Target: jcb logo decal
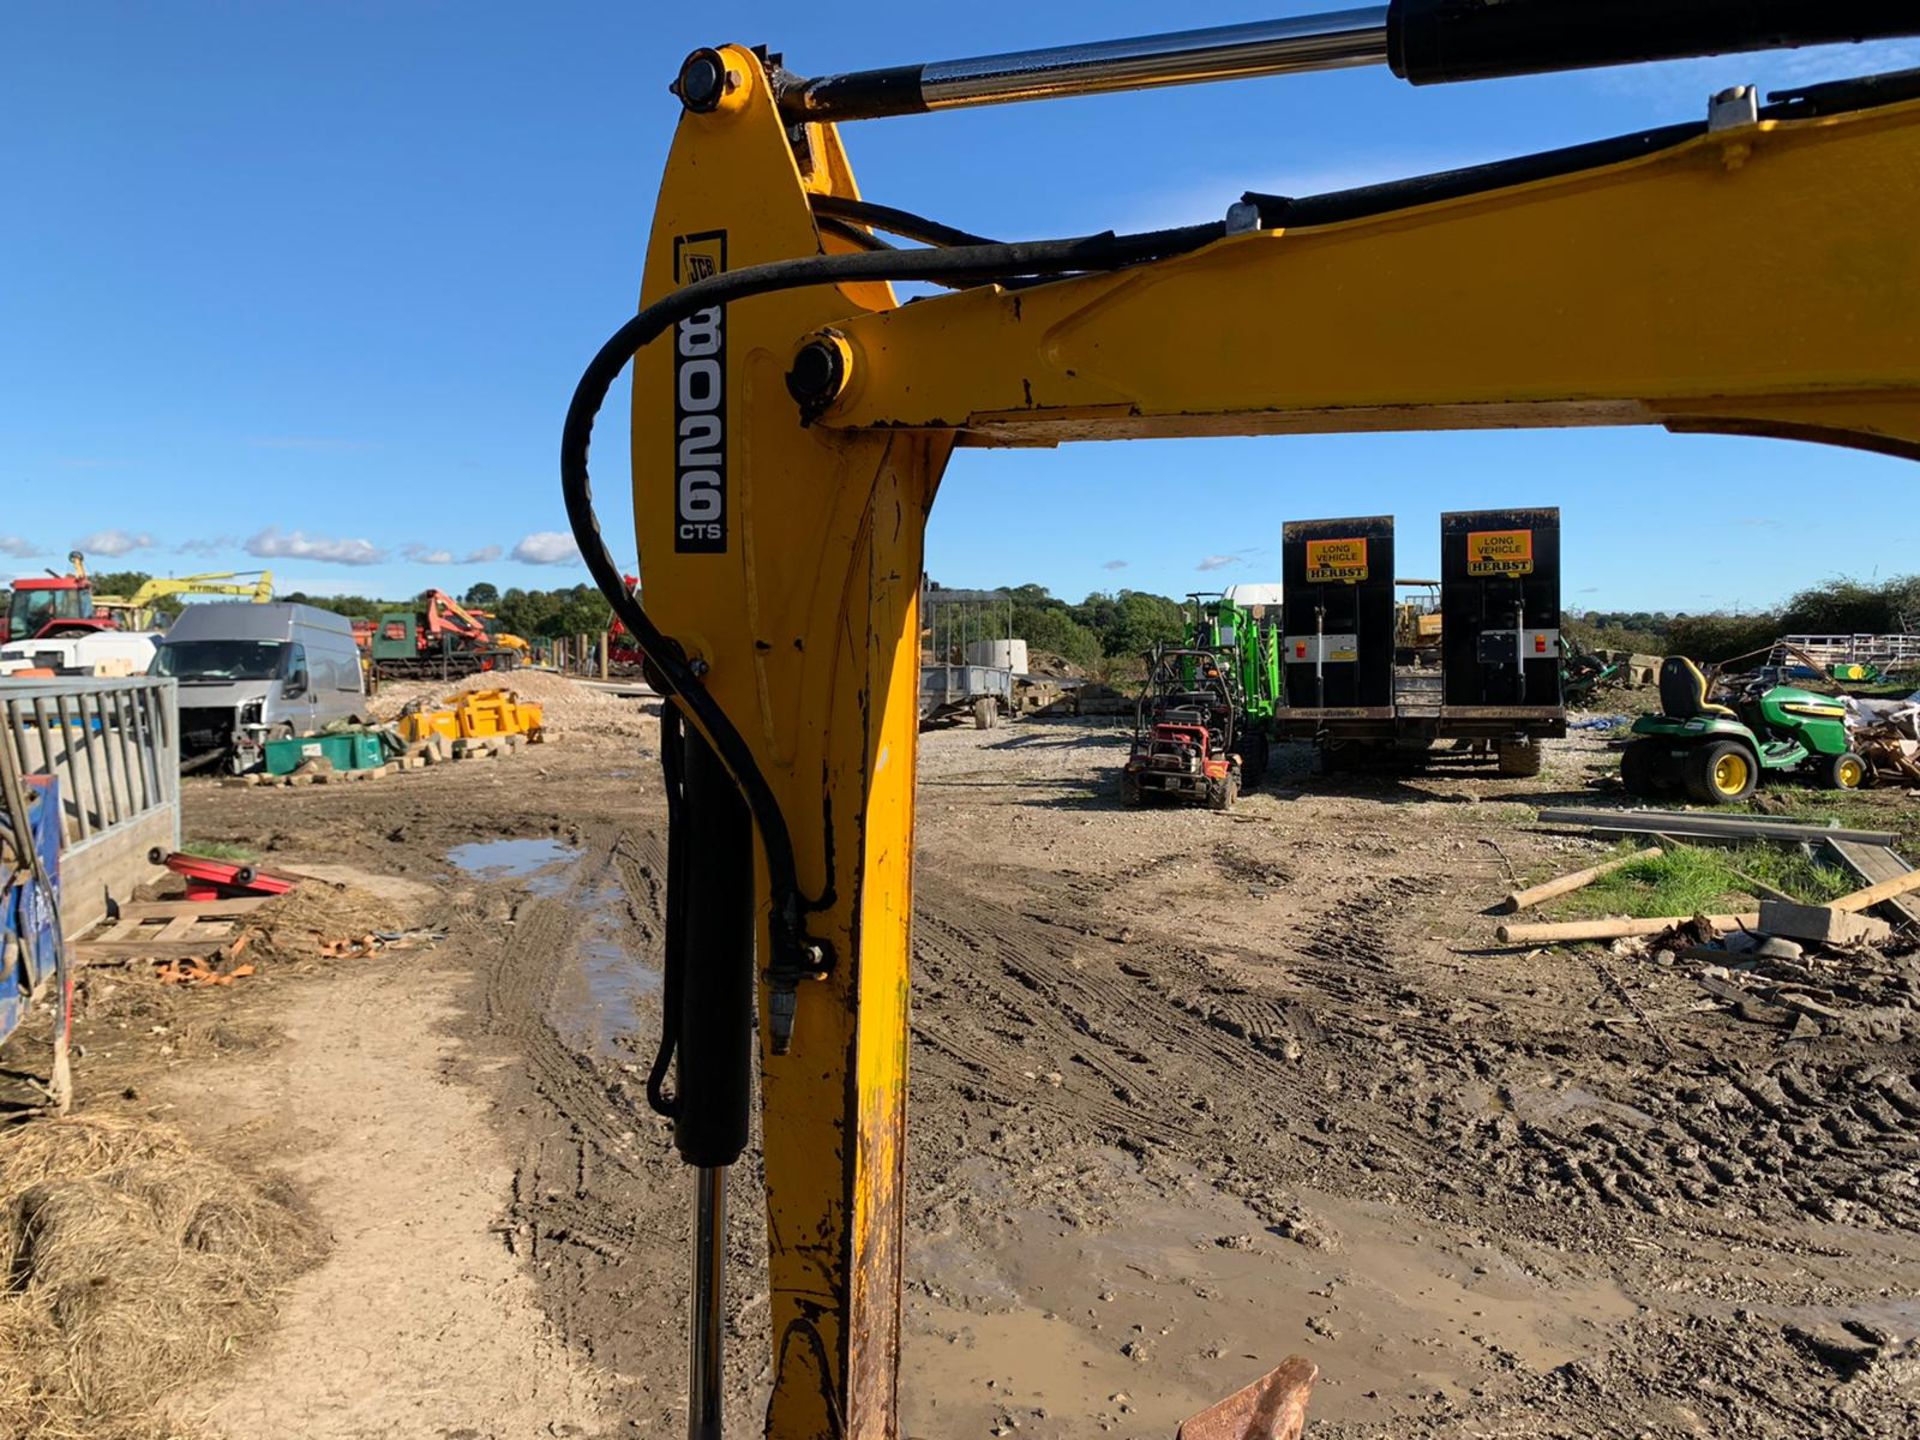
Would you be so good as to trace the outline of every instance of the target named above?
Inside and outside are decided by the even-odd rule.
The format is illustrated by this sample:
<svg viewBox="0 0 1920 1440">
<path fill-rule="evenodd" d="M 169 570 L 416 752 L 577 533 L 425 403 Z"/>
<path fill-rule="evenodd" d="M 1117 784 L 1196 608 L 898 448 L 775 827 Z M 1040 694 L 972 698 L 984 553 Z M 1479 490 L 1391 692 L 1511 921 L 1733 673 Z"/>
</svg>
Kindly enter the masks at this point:
<svg viewBox="0 0 1920 1440">
<path fill-rule="evenodd" d="M 676 329 L 675 374 L 675 473 L 676 511 L 675 550 L 681 553 L 724 553 L 727 549 L 725 306 L 715 304 L 680 321 Z M 726 270 L 726 232 L 714 231 L 675 238 L 676 282 L 683 287 Z"/>
<path fill-rule="evenodd" d="M 1367 544 L 1366 538 L 1311 540 L 1306 541 L 1306 583 L 1338 583 L 1355 584 L 1369 579 Z"/>
<path fill-rule="evenodd" d="M 1533 532 L 1529 530 L 1470 532 L 1467 537 L 1468 555 L 1468 575 L 1473 576 L 1527 575 L 1533 573 Z"/>
</svg>

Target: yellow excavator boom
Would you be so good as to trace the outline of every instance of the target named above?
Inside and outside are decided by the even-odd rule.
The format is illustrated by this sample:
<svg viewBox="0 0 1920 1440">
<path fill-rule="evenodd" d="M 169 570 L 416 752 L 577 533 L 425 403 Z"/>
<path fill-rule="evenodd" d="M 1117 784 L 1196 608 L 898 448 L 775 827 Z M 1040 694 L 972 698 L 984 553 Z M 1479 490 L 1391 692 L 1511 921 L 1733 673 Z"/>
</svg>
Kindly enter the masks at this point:
<svg viewBox="0 0 1920 1440">
<path fill-rule="evenodd" d="M 1685 0 L 1610 6 L 1641 21 L 1633 45 L 1608 47 L 1568 0 L 1478 6 L 1399 0 L 1387 8 L 1142 41 L 802 81 L 742 45 L 691 55 L 676 85 L 683 105 L 647 248 L 641 312 L 608 341 L 579 387 L 563 440 L 562 487 L 587 564 L 671 695 L 662 754 L 685 874 L 669 883 L 668 965 L 685 965 L 674 1094 L 652 1087 L 698 1175 L 693 1433 L 718 1433 L 719 1221 L 727 1168 L 746 1145 L 747 1035 L 758 1033 L 773 1342 L 769 1436 L 894 1438 L 897 1422 L 920 583 L 925 523 L 952 448 L 1161 436 L 1613 425 L 1816 439 L 1920 458 L 1920 85 L 1897 79 L 1811 90 L 1764 107 L 1750 91 L 1720 96 L 1704 120 L 1548 155 L 1320 198 L 1247 197 L 1217 223 L 1150 235 L 1004 245 L 861 200 L 837 121 L 965 104 L 1381 60 L 1419 82 L 1920 29 L 1920 17 L 1863 0 L 1747 7 L 1797 22 L 1737 36 L 1686 28 L 1730 11 Z M 622 582 L 593 521 L 586 457 L 594 411 L 627 361 L 633 365 L 631 470 L 645 609 Z M 1312 1370 L 1302 1362 L 1235 1402 L 1248 1415 L 1296 1415 Z M 893 280 L 933 280 L 952 292 L 899 305 Z M 1222 1410 L 1189 1434 L 1252 1434 Z M 930 247 L 893 249 L 881 229 Z"/>
<path fill-rule="evenodd" d="M 155 577 L 144 582 L 131 597 L 94 596 L 95 610 L 115 615 L 123 629 L 151 629 L 155 619 L 154 602 L 165 597 L 180 595 L 224 596 L 246 598 L 258 603 L 270 603 L 274 593 L 272 572 L 264 570 L 245 583 L 230 583 L 242 580 L 242 572 L 215 572 L 179 577 Z"/>
</svg>

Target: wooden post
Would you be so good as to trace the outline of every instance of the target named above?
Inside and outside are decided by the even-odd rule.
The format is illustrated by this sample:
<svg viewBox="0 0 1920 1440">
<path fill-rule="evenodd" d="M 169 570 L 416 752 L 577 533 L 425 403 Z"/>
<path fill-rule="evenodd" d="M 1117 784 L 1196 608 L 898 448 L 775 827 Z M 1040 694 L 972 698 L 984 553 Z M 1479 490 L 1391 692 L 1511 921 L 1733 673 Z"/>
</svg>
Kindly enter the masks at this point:
<svg viewBox="0 0 1920 1440">
<path fill-rule="evenodd" d="M 599 637 L 599 678 L 604 681 L 610 679 L 610 632 L 602 631 Z"/>
<path fill-rule="evenodd" d="M 1832 902 L 1832 908 L 1845 912 L 1854 913 L 1920 888 L 1920 870 L 1916 870 L 1851 893 Z"/>
<path fill-rule="evenodd" d="M 1663 852 L 1660 846 L 1652 846 L 1625 857 L 1619 858 L 1525 889 L 1510 893 L 1502 904 L 1509 914 L 1525 909 L 1580 889 L 1631 864 L 1659 857 Z"/>
<path fill-rule="evenodd" d="M 1501 944 L 1525 944 L 1603 940 L 1655 935 L 1688 922 L 1695 917 L 1623 919 L 1500 925 L 1495 933 Z M 1758 912 L 1735 915 L 1718 915 L 1704 917 L 1716 930 L 1758 929 L 1761 921 Z"/>
</svg>

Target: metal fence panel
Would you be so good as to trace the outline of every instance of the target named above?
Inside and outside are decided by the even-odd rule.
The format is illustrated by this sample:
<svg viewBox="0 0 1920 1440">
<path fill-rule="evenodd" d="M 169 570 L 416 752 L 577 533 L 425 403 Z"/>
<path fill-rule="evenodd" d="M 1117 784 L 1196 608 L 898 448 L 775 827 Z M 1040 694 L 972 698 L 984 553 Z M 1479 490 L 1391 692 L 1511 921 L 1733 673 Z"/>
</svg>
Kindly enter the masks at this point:
<svg viewBox="0 0 1920 1440">
<path fill-rule="evenodd" d="M 9 745 L 23 775 L 57 777 L 60 783 L 64 848 L 71 853 L 106 838 L 166 807 L 177 812 L 180 790 L 177 682 L 171 678 L 138 676 L 119 679 L 0 680 L 0 742 Z"/>
</svg>

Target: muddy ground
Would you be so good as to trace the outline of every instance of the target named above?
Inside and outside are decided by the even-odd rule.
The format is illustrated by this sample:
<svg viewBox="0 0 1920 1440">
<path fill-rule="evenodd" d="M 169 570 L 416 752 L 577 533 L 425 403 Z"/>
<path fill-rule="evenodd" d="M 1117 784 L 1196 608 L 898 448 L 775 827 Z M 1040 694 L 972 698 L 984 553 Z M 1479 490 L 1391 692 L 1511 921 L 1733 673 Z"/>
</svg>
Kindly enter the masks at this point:
<svg viewBox="0 0 1920 1440">
<path fill-rule="evenodd" d="M 1047 721 L 926 735 L 921 760 L 904 1432 L 919 1435 L 1170 1435 L 1178 1421 L 1293 1352 L 1321 1365 L 1309 1434 L 1326 1437 L 1911 1436 L 1920 1428 L 1920 1013 L 1910 992 L 1815 1023 L 1712 1003 L 1687 968 L 1597 951 L 1491 952 L 1488 908 L 1515 882 L 1578 867 L 1601 847 L 1531 825 L 1539 804 L 1605 802 L 1611 758 L 1597 739 L 1555 746 L 1544 775 L 1320 778 L 1290 761 L 1232 812 L 1120 809 L 1114 779 L 1125 736 L 1113 721 Z M 236 987 L 154 1001 L 136 976 L 96 977 L 80 1031 L 82 1103 L 176 1121 L 210 1149 L 290 1176 L 332 1238 L 331 1255 L 292 1288 L 275 1334 L 242 1338 L 225 1378 L 180 1400 L 180 1421 L 229 1438 L 620 1436 L 683 1433 L 687 1181 L 641 1091 L 657 1028 L 664 816 L 650 724 L 570 733 L 511 758 L 399 774 L 379 783 L 268 791 L 188 784 L 186 831 L 368 885 L 446 936 L 435 947 L 360 960 L 275 962 Z M 732 1416 L 750 1434 L 764 1399 L 765 1273 L 749 1166 L 734 1186 Z M 1910 828 L 1914 801 L 1887 795 L 1869 803 Z"/>
</svg>

